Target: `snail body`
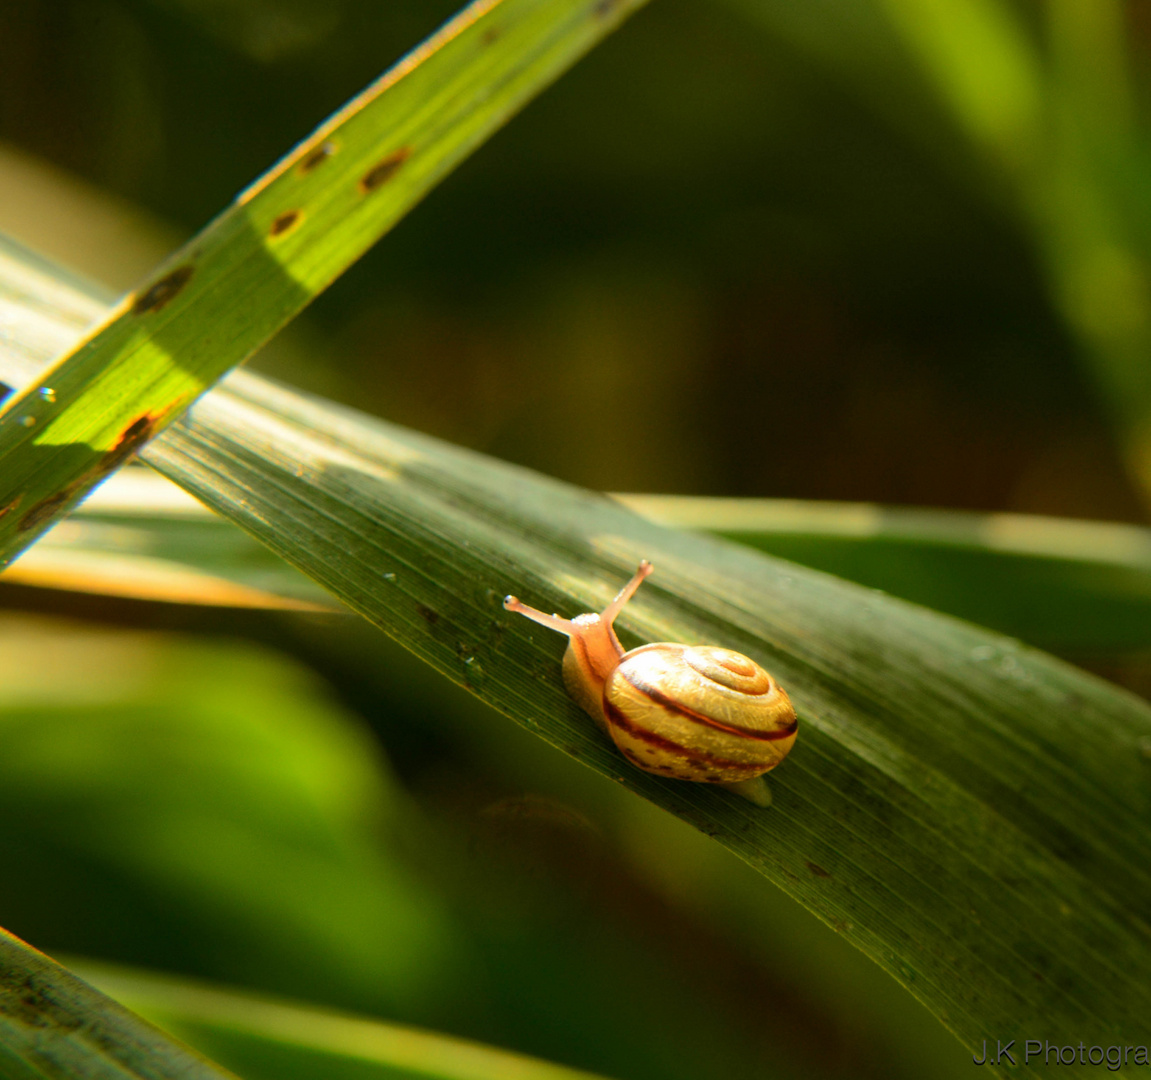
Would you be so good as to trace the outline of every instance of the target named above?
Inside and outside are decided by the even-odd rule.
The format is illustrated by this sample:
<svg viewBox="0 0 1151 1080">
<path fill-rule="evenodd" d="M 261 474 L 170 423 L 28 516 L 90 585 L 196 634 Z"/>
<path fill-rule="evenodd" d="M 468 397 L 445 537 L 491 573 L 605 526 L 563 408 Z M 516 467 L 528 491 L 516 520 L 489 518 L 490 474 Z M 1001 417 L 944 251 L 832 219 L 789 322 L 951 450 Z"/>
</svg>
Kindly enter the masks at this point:
<svg viewBox="0 0 1151 1080">
<path fill-rule="evenodd" d="M 673 643 L 652 643 L 625 653 L 613 629 L 614 620 L 653 567 L 645 560 L 629 583 L 602 613 L 581 614 L 570 620 L 538 611 L 509 596 L 503 606 L 569 637 L 563 663 L 564 682 L 570 696 L 595 719 L 629 761 L 645 771 L 671 778 L 722 785 L 763 806 L 770 802 L 770 792 L 762 776 L 784 759 L 796 739 L 797 717 L 787 695 L 770 674 L 747 656 L 718 646 L 691 646 Z"/>
</svg>

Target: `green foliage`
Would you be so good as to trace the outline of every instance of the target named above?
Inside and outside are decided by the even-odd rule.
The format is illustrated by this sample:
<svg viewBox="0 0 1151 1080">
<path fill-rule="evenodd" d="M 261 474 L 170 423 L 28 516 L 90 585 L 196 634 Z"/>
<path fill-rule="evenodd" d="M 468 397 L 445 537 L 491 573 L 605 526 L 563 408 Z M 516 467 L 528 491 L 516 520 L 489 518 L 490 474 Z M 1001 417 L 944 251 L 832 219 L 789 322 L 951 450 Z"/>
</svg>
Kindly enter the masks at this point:
<svg viewBox="0 0 1151 1080">
<path fill-rule="evenodd" d="M 1009 638 L 749 550 L 783 553 L 1072 652 L 1146 647 L 1147 539 L 1144 530 L 847 508 L 791 507 L 743 504 L 726 521 L 717 504 L 647 501 L 650 516 L 711 529 L 744 544 L 668 530 L 601 497 L 242 373 L 230 375 L 179 421 L 175 414 L 321 289 L 451 165 L 631 6 L 510 0 L 471 8 L 405 76 L 356 101 L 122 306 L 120 316 L 45 379 L 37 364 L 101 309 L 47 266 L 0 248 L 0 308 L 22 328 L 0 350 L 22 392 L 3 414 L 9 554 L 171 420 L 141 456 L 451 679 L 572 758 L 711 837 L 865 953 L 971 1047 L 984 1037 L 1138 1043 L 1151 1001 L 1147 822 L 1151 817 L 1151 707 Z M 483 1024 L 520 1046 L 549 1029 L 543 1053 L 640 1076 L 735 1074 L 763 1056 L 697 979 L 676 987 L 678 937 L 649 952 L 607 929 L 582 939 L 569 922 L 587 838 L 578 814 L 534 798 L 492 804 L 498 833 L 511 817 L 579 837 L 564 885 L 540 889 L 546 918 L 532 913 L 528 878 L 493 854 L 482 871 L 461 870 L 459 838 L 415 814 L 359 730 L 291 667 L 250 649 L 132 638 L 66 641 L 12 624 L 0 728 L 11 751 L 0 763 L 0 842 L 9 839 L 6 909 L 43 936 L 81 947 L 137 904 L 146 916 L 122 948 L 144 959 L 459 1028 Z M 822 6 L 753 8 L 849 80 L 884 72 L 871 101 L 890 111 L 925 72 L 935 101 L 908 105 L 896 122 L 947 156 L 966 138 L 1033 230 L 1066 319 L 1096 361 L 1138 475 L 1146 407 L 1144 271 L 1129 189 L 1140 147 L 1125 88 L 1116 7 L 1051 6 L 1047 57 L 1009 4 L 986 0 L 961 11 L 927 0 L 861 0 L 847 9 L 866 46 L 814 27 Z M 558 639 L 501 610 L 505 591 L 567 614 L 601 605 L 642 555 L 658 570 L 621 622 L 624 640 L 711 640 L 741 648 L 777 673 L 800 709 L 801 741 L 773 780 L 775 807 L 763 812 L 703 785 L 678 785 L 627 768 L 561 689 Z M 127 976 L 105 976 L 125 997 L 251 1077 L 317 1069 L 369 1076 L 391 1065 L 340 1040 L 383 1038 L 379 1028 Z M 23 1078 L 38 1053 L 82 1056 L 38 1068 L 92 1076 L 145 1045 L 164 1069 L 180 1055 L 8 937 L 2 1072 Z M 56 550 L 117 557 L 144 546 L 155 563 L 188 569 L 295 603 L 320 595 L 214 522 L 149 515 L 131 524 L 94 506 Z M 731 867 L 717 863 L 710 913 L 738 911 L 709 966 L 772 944 L 763 930 L 780 910 L 764 891 L 730 889 Z M 321 616 L 309 629 L 366 686 L 385 682 L 373 637 L 348 635 L 347 618 Z M 41 1041 L 27 1006 L 29 978 L 74 1001 Z M 68 904 L 33 905 L 28 883 L 38 875 L 60 895 L 102 896 L 78 926 Z M 612 403 L 643 429 L 659 402 L 616 393 Z M 444 1042 L 432 1036 L 416 1050 L 415 1075 L 433 1074 Z M 438 724 L 417 710 L 402 718 L 374 717 L 379 730 Z M 812 1074 L 784 1051 L 771 1057 L 777 1075 Z M 789 998 L 758 983 L 747 994 L 758 1009 Z M 951 134 L 924 135 L 940 112 L 951 117 Z M 578 429 L 579 453 L 610 445 Z M 352 204 L 378 210 L 361 234 Z M 493 756 L 516 756 L 502 734 Z"/>
<path fill-rule="evenodd" d="M 230 368 L 246 359 L 365 251 L 450 170 L 634 8 L 640 0 L 599 1 L 479 0 L 346 106 L 245 191 L 233 205 L 165 263 L 148 283 L 126 298 L 71 356 L 61 360 L 41 381 L 9 399 L 0 415 L 0 566 L 8 562 Z"/>
<path fill-rule="evenodd" d="M 1151 810 L 1147 754 L 1151 707 L 1018 644 L 810 572 L 701 537 L 665 532 L 596 497 L 237 375 L 146 452 L 147 461 L 238 522 L 448 675 L 554 744 L 703 829 L 805 904 L 875 959 L 969 1043 L 992 1018 L 1008 1037 L 1079 1024 L 1097 1038 L 1134 1037 L 1151 961 L 1138 926 L 1145 917 L 1141 825 Z M 601 606 L 641 555 L 652 559 L 663 576 L 624 622 L 626 640 L 723 641 L 758 659 L 791 688 L 803 724 L 801 742 L 775 780 L 776 805 L 767 813 L 697 785 L 683 786 L 625 769 L 564 694 L 559 675 L 560 640 L 506 619 L 499 601 L 512 589 L 547 609 L 572 612 Z M 1128 957 L 1122 972 L 1107 958 Z"/>
<path fill-rule="evenodd" d="M 0 1074 L 7 1080 L 38 1080 L 42 1078 L 81 1077 L 116 1080 L 227 1080 L 231 1075 L 172 1040 L 124 1008 L 106 998 L 66 970 L 6 932 L 0 930 Z"/>
<path fill-rule="evenodd" d="M 523 1080 L 595 1080 L 589 1074 L 427 1032 L 314 1009 L 308 1009 L 142 973 L 81 963 L 78 968 L 87 979 L 137 1012 L 229 1064 L 249 1080 L 493 1080 L 514 1076 Z"/>
<path fill-rule="evenodd" d="M 233 1063 L 251 1080 L 322 1077 L 359 1080 L 495 1080 L 512 1075 L 527 1080 L 594 1080 L 591 1075 L 430 1033 L 272 1002 L 126 971 L 81 965 L 81 970 L 92 981 L 165 1028 Z M 0 1073 L 8 1080 L 81 1077 L 103 1080 L 226 1080 L 234 1074 L 215 1066 L 12 936 L 0 930 Z"/>
<path fill-rule="evenodd" d="M 3 861 L 22 869 L 0 880 L 0 896 L 7 919 L 28 935 L 67 948 L 79 948 L 97 933 L 114 933 L 104 913 L 132 909 L 136 930 L 120 954 L 189 971 L 203 970 L 204 956 L 220 955 L 207 971 L 245 984 L 268 980 L 285 990 L 385 1010 L 414 1009 L 451 955 L 450 926 L 432 897 L 396 862 L 380 855 L 379 831 L 398 827 L 394 802 L 365 734 L 346 724 L 304 674 L 252 648 L 221 644 L 164 642 L 142 634 L 114 636 L 86 629 L 65 633 L 17 620 L 4 626 L 0 734 L 7 751 L 0 763 L 0 820 L 10 823 L 0 842 Z M 73 891 L 90 895 L 80 912 L 73 911 Z"/>
<path fill-rule="evenodd" d="M 1042 5 L 1033 19 L 1011 0 L 980 0 L 956 5 L 933 0 L 859 0 L 849 5 L 850 17 L 828 31 L 822 5 L 790 5 L 764 0 L 726 0 L 775 33 L 782 33 L 839 78 L 855 85 L 887 118 L 945 160 L 957 151 L 974 157 L 976 183 L 1000 206 L 1007 206 L 1032 236 L 1054 302 L 1082 346 L 1079 354 L 1118 428 L 1132 476 L 1151 493 L 1151 322 L 1151 231 L 1143 197 L 1149 180 L 1149 129 L 1141 93 L 1140 31 L 1132 9 L 1117 0 L 1085 4 L 1058 0 Z"/>
<path fill-rule="evenodd" d="M 985 515 L 931 510 L 903 510 L 858 504 L 824 504 L 798 501 L 639 496 L 621 496 L 626 505 L 664 524 L 710 531 L 756 548 L 993 628 L 1065 656 L 1092 657 L 1151 647 L 1151 531 L 1136 526 L 1002 514 Z"/>
</svg>

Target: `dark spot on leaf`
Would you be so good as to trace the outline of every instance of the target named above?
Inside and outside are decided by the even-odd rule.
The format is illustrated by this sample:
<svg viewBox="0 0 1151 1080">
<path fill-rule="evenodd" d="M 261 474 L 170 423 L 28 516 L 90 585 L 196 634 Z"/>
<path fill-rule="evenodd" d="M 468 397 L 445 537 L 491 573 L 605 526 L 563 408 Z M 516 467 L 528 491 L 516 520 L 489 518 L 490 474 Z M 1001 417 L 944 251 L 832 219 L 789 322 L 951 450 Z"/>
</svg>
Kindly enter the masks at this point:
<svg viewBox="0 0 1151 1080">
<path fill-rule="evenodd" d="M 149 413 L 139 417 L 126 427 L 113 447 L 106 452 L 99 465 L 99 472 L 110 472 L 131 457 L 152 436 L 158 417 Z"/>
<path fill-rule="evenodd" d="M 133 305 L 133 311 L 137 316 L 159 310 L 169 303 L 186 285 L 194 273 L 194 266 L 185 265 L 174 270 L 153 285 L 144 293 L 136 299 Z"/>
<path fill-rule="evenodd" d="M 302 212 L 299 210 L 289 210 L 276 217 L 269 229 L 269 236 L 276 237 L 282 235 L 293 228 L 302 219 Z"/>
<path fill-rule="evenodd" d="M 73 1031 L 83 1027 L 85 1022 L 66 1004 L 56 1000 L 54 989 L 50 985 L 42 984 L 34 974 L 10 970 L 0 972 L 0 1014 L 12 1017 L 16 1022 L 31 1028 L 47 1029 L 52 1028 L 67 1031 Z"/>
<path fill-rule="evenodd" d="M 132 421 L 123 431 L 114 445 L 84 474 L 61 490 L 43 499 L 31 507 L 17 525 L 17 530 L 23 532 L 36 528 L 57 516 L 72 500 L 85 492 L 133 456 L 154 433 L 159 419 L 169 410 L 163 410 L 157 414 L 145 414 Z M 5 508 L 4 513 L 13 510 L 20 501 L 20 496 Z"/>
<path fill-rule="evenodd" d="M 417 611 L 429 624 L 434 626 L 439 620 L 440 616 L 439 613 L 424 605 L 417 605 Z"/>
<path fill-rule="evenodd" d="M 485 46 L 489 46 L 499 39 L 502 34 L 502 29 L 497 26 L 491 26 L 484 31 L 480 42 Z"/>
<path fill-rule="evenodd" d="M 326 140 L 310 152 L 303 158 L 298 167 L 300 172 L 306 174 L 325 161 L 336 152 L 336 145 Z"/>
<path fill-rule="evenodd" d="M 815 876 L 823 878 L 829 878 L 833 876 L 830 873 L 817 864 L 807 860 L 806 866 Z"/>
<path fill-rule="evenodd" d="M 23 494 L 17 496 L 8 503 L 2 507 L 0 507 L 0 519 L 1 519 L 11 512 L 17 509 L 23 498 Z"/>
<path fill-rule="evenodd" d="M 75 493 L 78 485 L 72 484 L 63 490 L 42 500 L 29 509 L 17 526 L 18 531 L 23 532 L 34 528 L 46 521 L 52 519 L 61 508 L 65 505 Z"/>
<path fill-rule="evenodd" d="M 595 7 L 593 13 L 597 18 L 605 18 L 612 14 L 615 9 L 620 5 L 620 0 L 600 0 Z"/>
<path fill-rule="evenodd" d="M 374 166 L 363 176 L 360 182 L 361 189 L 365 192 L 369 192 L 383 185 L 396 173 L 411 154 L 411 147 L 403 147 L 389 155 Z"/>
</svg>

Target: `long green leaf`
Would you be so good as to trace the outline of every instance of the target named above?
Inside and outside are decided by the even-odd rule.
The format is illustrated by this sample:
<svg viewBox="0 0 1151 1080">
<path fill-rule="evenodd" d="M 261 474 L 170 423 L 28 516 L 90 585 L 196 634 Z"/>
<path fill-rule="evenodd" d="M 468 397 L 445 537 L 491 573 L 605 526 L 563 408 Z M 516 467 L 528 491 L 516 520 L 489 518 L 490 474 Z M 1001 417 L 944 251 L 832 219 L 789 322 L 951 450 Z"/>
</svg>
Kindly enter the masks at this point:
<svg viewBox="0 0 1151 1080">
<path fill-rule="evenodd" d="M 638 495 L 615 495 L 625 506 L 658 523 L 710 532 L 823 571 L 980 624 L 1068 656 L 1095 657 L 1151 647 L 1151 530 L 1136 526 L 1022 515 L 898 509 L 873 505 L 782 500 Z M 11 566 L 3 580 L 13 583 L 218 606 L 307 607 L 333 603 L 329 595 L 258 542 L 149 469 L 125 468 Z"/>
<path fill-rule="evenodd" d="M 616 496 L 638 512 L 668 525 L 711 531 L 765 551 L 979 623 L 1067 655 L 1090 656 L 1151 646 L 1151 534 L 1141 527 L 1002 514 L 987 515 L 782 500 L 741 500 L 654 496 Z M 64 526 L 51 532 L 10 570 L 7 581 L 223 605 L 274 606 L 323 603 L 325 594 L 267 550 L 196 502 L 151 472 L 142 469 L 132 478 L 122 472 Z M 102 296 L 0 236 L 0 326 L 11 328 L 0 340 L 0 378 L 23 385 L 34 380 L 54 355 L 70 347 L 88 324 L 99 319 L 108 306 Z"/>
<path fill-rule="evenodd" d="M 698 826 L 783 888 L 883 966 L 975 1051 L 983 1037 L 1138 1043 L 1151 998 L 1151 708 L 1134 697 L 1011 640 L 723 541 L 659 528 L 605 499 L 237 373 L 143 451 L 145 459 L 287 558 L 436 667 L 559 748 Z M 764 812 L 715 789 L 661 780 L 628 767 L 564 694 L 559 675 L 560 639 L 504 613 L 500 601 L 508 590 L 566 614 L 605 602 L 640 556 L 652 558 L 658 571 L 622 621 L 625 640 L 717 641 L 741 649 L 775 671 L 796 701 L 802 724 L 798 747 L 773 777 L 776 806 Z"/>
<path fill-rule="evenodd" d="M 1136 1039 L 1149 1004 L 1151 708 L 1133 697 L 1010 640 L 720 541 L 663 530 L 598 497 L 236 373 L 145 453 L 146 460 L 250 531 L 448 675 L 558 746 L 712 834 L 864 949 L 972 1046 L 992 1026 L 1006 1038 L 1055 1038 L 1072 1029 L 1091 1039 Z M 504 614 L 500 598 L 513 590 L 550 610 L 573 612 L 602 605 L 641 555 L 654 560 L 658 574 L 624 623 L 627 640 L 721 641 L 760 660 L 787 685 L 801 713 L 801 742 L 775 778 L 776 806 L 766 813 L 712 788 L 666 782 L 626 767 L 564 694 L 559 676 L 560 639 Z"/>
<path fill-rule="evenodd" d="M 233 1076 L 99 992 L 44 955 L 0 929 L 0 1075 L 6 1080 L 31 1080 L 77 1078 L 88 1080 L 227 1080 Z"/>
<path fill-rule="evenodd" d="M 186 981 L 81 962 L 73 966 L 102 991 L 205 1052 L 231 1064 L 248 1080 L 330 1080 L 333 1076 L 379 1080 L 594 1080 L 592 1074 L 436 1033 L 257 997 Z"/>
<path fill-rule="evenodd" d="M 152 280 L 124 299 L 90 337 L 37 383 L 10 400 L 0 417 L 0 565 L 4 565 L 223 374 L 249 356 L 352 263 L 458 163 L 633 10 L 643 0 L 475 0 L 468 8 L 322 125 L 157 271 Z"/>
<path fill-rule="evenodd" d="M 18 586 L 32 586 L 151 601 L 219 607 L 339 612 L 339 604 L 324 590 L 239 529 L 148 468 L 129 466 L 110 478 L 65 521 L 59 523 L 6 570 L 0 582 Z"/>
</svg>

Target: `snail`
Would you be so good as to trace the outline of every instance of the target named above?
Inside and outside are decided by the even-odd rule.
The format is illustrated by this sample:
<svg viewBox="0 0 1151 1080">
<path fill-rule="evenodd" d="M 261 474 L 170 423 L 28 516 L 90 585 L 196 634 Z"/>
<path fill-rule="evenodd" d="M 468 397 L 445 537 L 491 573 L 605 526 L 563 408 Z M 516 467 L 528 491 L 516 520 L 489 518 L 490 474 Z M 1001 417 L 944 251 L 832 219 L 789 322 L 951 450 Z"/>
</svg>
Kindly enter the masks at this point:
<svg viewBox="0 0 1151 1080">
<path fill-rule="evenodd" d="M 764 807 L 771 802 L 770 790 L 762 776 L 780 763 L 795 743 L 797 716 L 786 693 L 769 673 L 748 657 L 725 648 L 667 643 L 646 644 L 625 653 L 613 629 L 614 621 L 653 567 L 644 559 L 634 576 L 601 614 L 584 613 L 569 620 L 531 608 L 512 595 L 505 598 L 503 606 L 570 638 L 563 660 L 563 679 L 569 695 L 601 726 L 628 760 L 643 770 L 661 776 L 721 785 Z"/>
</svg>

